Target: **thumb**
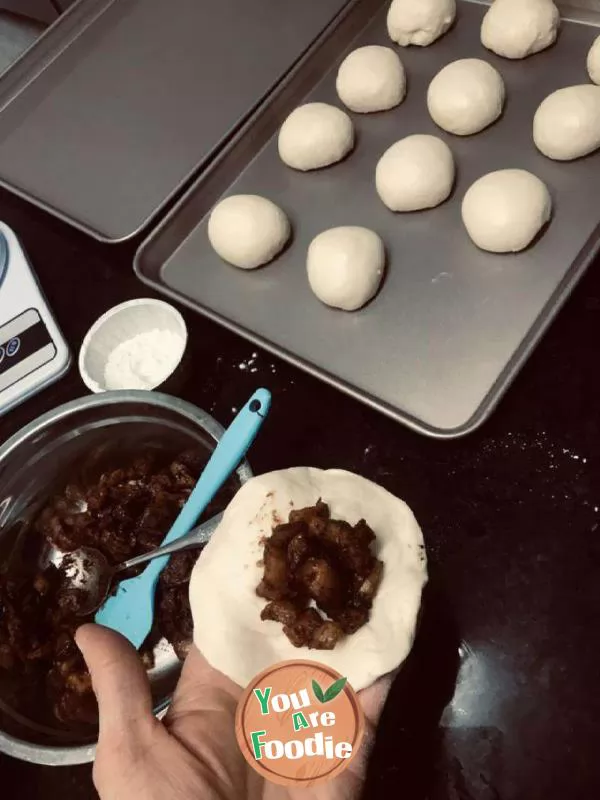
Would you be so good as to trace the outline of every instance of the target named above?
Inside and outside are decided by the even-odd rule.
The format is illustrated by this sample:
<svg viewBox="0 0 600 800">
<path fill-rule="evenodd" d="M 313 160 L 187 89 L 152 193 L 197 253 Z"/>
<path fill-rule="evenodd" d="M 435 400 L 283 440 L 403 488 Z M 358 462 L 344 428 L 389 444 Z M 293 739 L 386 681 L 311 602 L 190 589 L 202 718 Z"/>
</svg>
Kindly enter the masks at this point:
<svg viewBox="0 0 600 800">
<path fill-rule="evenodd" d="M 113 744 L 124 739 L 140 739 L 154 728 L 155 721 L 152 712 L 152 699 L 147 675 L 138 654 L 131 644 L 121 635 L 100 625 L 86 624 L 77 630 L 75 640 L 85 660 L 90 673 L 99 708 L 99 745 L 108 740 Z"/>
</svg>

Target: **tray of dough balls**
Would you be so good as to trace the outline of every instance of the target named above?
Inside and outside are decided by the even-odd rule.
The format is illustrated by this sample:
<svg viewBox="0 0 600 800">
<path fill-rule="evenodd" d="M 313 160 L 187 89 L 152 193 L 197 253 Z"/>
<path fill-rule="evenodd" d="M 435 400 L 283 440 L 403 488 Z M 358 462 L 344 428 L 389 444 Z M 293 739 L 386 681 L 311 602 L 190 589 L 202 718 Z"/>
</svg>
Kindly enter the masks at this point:
<svg viewBox="0 0 600 800">
<path fill-rule="evenodd" d="M 134 262 L 137 273 L 146 282 L 412 428 L 438 438 L 452 438 L 473 430 L 487 418 L 599 248 L 600 230 L 600 85 L 600 43 L 594 46 L 600 17 L 562 19 L 551 0 L 496 0 L 493 6 L 462 0 L 394 0 L 392 5 L 360 0 L 351 4 L 336 28 L 326 33 L 141 247 Z"/>
</svg>

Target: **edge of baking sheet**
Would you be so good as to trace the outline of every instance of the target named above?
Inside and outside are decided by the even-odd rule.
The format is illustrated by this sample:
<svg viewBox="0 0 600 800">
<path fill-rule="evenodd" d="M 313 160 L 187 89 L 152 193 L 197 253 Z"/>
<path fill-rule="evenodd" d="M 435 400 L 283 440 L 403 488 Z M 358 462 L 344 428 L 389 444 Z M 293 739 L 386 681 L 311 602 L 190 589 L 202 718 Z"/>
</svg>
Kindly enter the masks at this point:
<svg viewBox="0 0 600 800">
<path fill-rule="evenodd" d="M 0 77 L 0 113 L 15 100 L 63 53 L 118 0 L 78 0 L 41 35 Z M 0 177 L 0 187 L 40 208 L 58 219 L 104 243 L 117 244 L 129 241 L 149 227 L 189 186 L 235 136 L 242 126 L 253 117 L 259 106 L 269 98 L 297 65 L 303 62 L 321 36 L 335 26 L 360 0 L 347 0 L 346 4 L 333 18 L 328 25 L 289 68 L 271 86 L 263 97 L 254 102 L 247 113 L 216 143 L 212 151 L 199 161 L 182 180 L 175 185 L 159 206 L 152 211 L 135 229 L 125 236 L 114 238 L 62 211 L 46 201 Z"/>
<path fill-rule="evenodd" d="M 116 1 L 114 0 L 78 0 L 38 37 L 39 38 L 11 64 L 0 77 L 0 112 L 6 108 L 48 67 Z M 0 185 L 5 185 L 1 178 Z"/>
<path fill-rule="evenodd" d="M 360 0 L 353 0 L 321 35 L 272 92 L 259 106 L 202 174 L 196 178 L 190 187 L 158 225 L 144 240 L 135 253 L 133 265 L 134 272 L 143 283 L 207 317 L 363 403 L 417 432 L 438 440 L 450 440 L 465 436 L 479 428 L 491 415 L 542 337 L 595 257 L 600 251 L 600 222 L 589 238 L 506 367 L 495 382 L 473 416 L 456 428 L 442 429 L 431 426 L 336 377 L 251 331 L 165 285 L 158 273 L 166 259 L 161 257 L 159 264 L 147 264 L 152 252 L 162 244 L 169 257 L 176 252 L 190 233 L 189 227 L 173 246 L 164 243 L 163 236 L 185 210 L 188 204 L 211 177 L 220 170 L 222 164 L 245 136 L 249 135 L 276 98 L 284 91 L 320 47 L 333 34 L 343 15 L 350 13 Z M 600 13 L 565 7 L 562 14 L 564 20 L 600 27 Z M 489 5 L 489 0 L 461 0 L 482 5 Z"/>
</svg>

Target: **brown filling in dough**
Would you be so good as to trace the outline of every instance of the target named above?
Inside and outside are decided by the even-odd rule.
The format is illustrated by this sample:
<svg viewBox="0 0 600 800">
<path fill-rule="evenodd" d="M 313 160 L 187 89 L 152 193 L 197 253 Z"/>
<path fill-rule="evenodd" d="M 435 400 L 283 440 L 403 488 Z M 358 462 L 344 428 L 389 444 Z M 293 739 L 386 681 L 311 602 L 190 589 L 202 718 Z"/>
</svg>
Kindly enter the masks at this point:
<svg viewBox="0 0 600 800">
<path fill-rule="evenodd" d="M 288 522 L 276 526 L 264 546 L 264 576 L 256 591 L 258 595 L 269 601 L 261 613 L 261 619 L 280 622 L 287 637 L 294 646 L 325 650 L 331 650 L 344 635 L 351 635 L 368 622 L 373 600 L 381 582 L 384 564 L 371 553 L 371 543 L 375 541 L 375 535 L 365 521 L 361 519 L 354 527 L 343 521 L 331 519 L 328 505 L 319 500 L 315 506 L 291 511 Z"/>
</svg>

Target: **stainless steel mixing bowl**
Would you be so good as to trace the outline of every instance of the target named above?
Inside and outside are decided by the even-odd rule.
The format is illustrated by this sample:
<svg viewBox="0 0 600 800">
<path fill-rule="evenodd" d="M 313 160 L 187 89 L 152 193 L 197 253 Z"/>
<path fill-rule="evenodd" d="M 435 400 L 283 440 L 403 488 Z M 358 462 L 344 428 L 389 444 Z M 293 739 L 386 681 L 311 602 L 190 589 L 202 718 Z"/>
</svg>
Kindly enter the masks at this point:
<svg viewBox="0 0 600 800">
<path fill-rule="evenodd" d="M 117 465 L 125 459 L 156 448 L 173 455 L 191 446 L 206 448 L 208 454 L 225 430 L 209 414 L 179 399 L 155 392 L 120 391 L 85 397 L 63 405 L 32 422 L 0 447 L 0 568 L 27 540 L 32 522 L 47 500 L 74 475 L 93 478 L 109 465 Z M 95 741 L 77 734 L 31 719 L 24 719 L 6 700 L 6 683 L 0 670 L 0 751 L 23 760 L 46 765 L 72 765 L 90 762 L 94 759 Z M 165 711 L 179 674 L 180 664 L 171 647 L 163 640 L 155 650 L 155 666 L 150 674 L 157 715 Z M 245 461 L 236 472 L 241 484 L 251 477 L 250 467 Z"/>
</svg>

